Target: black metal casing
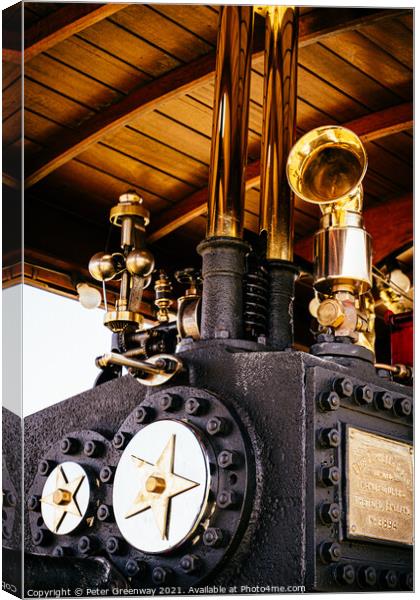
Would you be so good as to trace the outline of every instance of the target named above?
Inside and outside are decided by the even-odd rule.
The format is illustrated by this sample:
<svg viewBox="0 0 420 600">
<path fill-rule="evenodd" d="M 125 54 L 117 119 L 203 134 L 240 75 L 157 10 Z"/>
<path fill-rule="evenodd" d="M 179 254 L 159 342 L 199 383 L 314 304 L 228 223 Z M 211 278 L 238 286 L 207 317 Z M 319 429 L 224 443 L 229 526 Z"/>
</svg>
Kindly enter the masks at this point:
<svg viewBox="0 0 420 600">
<path fill-rule="evenodd" d="M 222 586 L 237 586 L 237 593 L 259 585 L 262 591 L 277 591 L 266 587 L 305 586 L 306 591 L 368 591 L 391 589 L 410 589 L 412 585 L 412 547 L 371 541 L 349 540 L 346 531 L 346 485 L 345 428 L 349 425 L 403 442 L 412 442 L 411 416 L 399 416 L 392 410 L 382 410 L 374 403 L 359 405 L 353 397 L 340 397 L 340 406 L 332 411 L 320 406 L 320 395 L 333 390 L 333 381 L 339 377 L 348 377 L 355 386 L 370 384 L 374 392 L 389 391 L 394 399 L 411 398 L 411 389 L 379 377 L 371 364 L 358 359 L 342 359 L 345 365 L 297 351 L 271 352 L 249 352 L 217 341 L 196 343 L 180 354 L 187 370 L 170 385 L 164 386 L 165 391 L 187 386 L 214 394 L 224 405 L 231 408 L 241 421 L 254 461 L 254 467 L 248 470 L 248 477 L 252 479 L 255 493 L 246 500 L 250 504 L 240 517 L 248 519 L 229 554 L 215 572 L 207 572 L 204 560 L 200 582 Z M 52 445 L 73 430 L 95 430 L 112 439 L 127 415 L 143 402 L 148 406 L 156 394 L 162 394 L 162 388 L 147 388 L 130 376 L 106 383 L 25 419 L 25 492 L 27 497 L 36 475 L 36 466 Z M 318 513 L 324 502 L 338 504 L 340 508 L 339 522 L 325 523 Z M 319 430 L 332 427 L 339 432 L 340 440 L 337 447 L 325 447 L 319 441 Z M 337 485 L 325 485 L 320 478 L 320 467 L 336 466 L 339 470 Z M 187 588 L 188 578 L 178 573 L 176 567 L 183 553 L 182 548 L 175 557 L 171 583 Z M 329 560 L 320 548 L 331 543 L 339 544 L 342 555 Z M 375 569 L 376 582 L 369 584 L 360 577 L 360 572 L 368 567 Z M 347 583 L 340 574 L 344 565 L 352 565 L 355 575 L 354 582 Z M 26 519 L 26 552 L 37 553 L 29 526 Z M 166 418 L 180 418 L 175 409 Z M 388 571 L 395 571 L 396 577 L 387 577 Z"/>
</svg>

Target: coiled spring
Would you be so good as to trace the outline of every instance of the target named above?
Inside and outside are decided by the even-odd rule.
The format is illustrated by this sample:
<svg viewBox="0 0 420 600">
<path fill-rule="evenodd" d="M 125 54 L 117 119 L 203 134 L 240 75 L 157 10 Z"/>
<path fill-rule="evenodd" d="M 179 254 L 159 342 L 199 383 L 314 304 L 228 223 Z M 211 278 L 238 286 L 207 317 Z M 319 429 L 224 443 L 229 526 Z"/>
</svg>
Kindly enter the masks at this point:
<svg viewBox="0 0 420 600">
<path fill-rule="evenodd" d="M 246 337 L 251 340 L 255 340 L 266 332 L 268 305 L 268 277 L 266 269 L 262 266 L 258 266 L 245 275 L 244 304 L 244 320 Z"/>
</svg>

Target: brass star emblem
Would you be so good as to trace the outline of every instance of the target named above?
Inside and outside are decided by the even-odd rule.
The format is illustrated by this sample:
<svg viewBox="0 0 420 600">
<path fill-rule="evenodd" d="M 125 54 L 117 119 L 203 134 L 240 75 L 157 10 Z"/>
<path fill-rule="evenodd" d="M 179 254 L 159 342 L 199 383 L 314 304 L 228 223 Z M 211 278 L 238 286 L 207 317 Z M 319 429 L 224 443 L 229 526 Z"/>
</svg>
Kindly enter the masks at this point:
<svg viewBox="0 0 420 600">
<path fill-rule="evenodd" d="M 140 491 L 134 501 L 133 505 L 125 516 L 125 518 L 129 518 L 139 514 L 149 509 L 153 511 L 155 521 L 161 535 L 162 540 L 168 539 L 167 536 L 169 525 L 169 511 L 171 498 L 194 488 L 200 484 L 178 475 L 173 472 L 174 467 L 175 447 L 176 437 L 173 433 L 170 438 L 163 451 L 154 465 L 135 456 L 131 457 L 140 470 L 141 478 L 141 484 Z"/>
<path fill-rule="evenodd" d="M 76 496 L 85 477 L 84 474 L 70 482 L 69 483 L 62 467 L 60 466 L 57 470 L 56 483 L 56 489 L 50 494 L 42 498 L 41 497 L 41 502 L 55 507 L 55 514 L 53 530 L 57 533 L 67 514 L 72 514 L 79 517 L 83 517 L 76 499 Z"/>
</svg>

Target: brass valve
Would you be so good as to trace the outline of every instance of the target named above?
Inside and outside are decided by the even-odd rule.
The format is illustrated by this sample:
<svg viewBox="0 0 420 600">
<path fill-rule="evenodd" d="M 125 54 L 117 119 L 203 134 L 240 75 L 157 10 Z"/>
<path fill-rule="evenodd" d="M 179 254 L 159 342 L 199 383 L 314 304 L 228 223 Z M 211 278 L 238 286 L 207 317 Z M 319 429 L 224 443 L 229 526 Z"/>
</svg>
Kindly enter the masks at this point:
<svg viewBox="0 0 420 600">
<path fill-rule="evenodd" d="M 156 317 L 159 322 L 169 322 L 169 307 L 173 304 L 172 295 L 173 288 L 168 276 L 162 268 L 159 273 L 159 277 L 155 283 L 154 287 L 155 291 L 155 299 L 154 304 L 158 309 Z"/>
<path fill-rule="evenodd" d="M 200 339 L 201 303 L 201 292 L 199 288 L 202 283 L 201 273 L 192 268 L 188 268 L 181 271 L 176 271 L 175 276 L 176 280 L 180 283 L 188 286 L 184 295 L 178 298 L 178 308 L 177 321 L 178 333 L 180 338 L 191 338 L 195 340 Z"/>
</svg>

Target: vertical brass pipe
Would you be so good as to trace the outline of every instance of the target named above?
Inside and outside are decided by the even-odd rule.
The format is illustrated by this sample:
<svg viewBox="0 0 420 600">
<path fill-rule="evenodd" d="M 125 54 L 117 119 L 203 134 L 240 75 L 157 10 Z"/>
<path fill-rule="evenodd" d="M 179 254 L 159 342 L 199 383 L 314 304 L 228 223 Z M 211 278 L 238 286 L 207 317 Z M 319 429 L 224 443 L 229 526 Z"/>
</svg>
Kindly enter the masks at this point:
<svg viewBox="0 0 420 600">
<path fill-rule="evenodd" d="M 245 172 L 247 156 L 248 123 L 253 23 L 253 6 L 221 6 L 220 11 L 216 66 L 216 72 L 210 169 L 207 238 L 221 236 L 242 239 L 245 187 Z"/>
<path fill-rule="evenodd" d="M 267 231 L 267 249 L 266 256 L 268 260 L 276 260 L 293 261 L 293 195 L 288 184 L 286 174 L 286 164 L 289 153 L 295 141 L 296 119 L 297 75 L 298 9 L 294 7 L 270 6 L 265 8 L 266 14 L 264 93 L 261 173 L 260 231 Z"/>
<path fill-rule="evenodd" d="M 296 270 L 293 264 L 293 227 L 294 197 L 287 182 L 286 167 L 289 152 L 294 143 L 296 126 L 297 76 L 298 25 L 298 8 L 283 6 L 268 6 L 258 10 L 265 13 L 265 54 L 264 87 L 261 165 L 260 232 L 267 233 L 266 257 L 268 264 L 269 288 L 269 300 L 267 342 L 271 349 L 282 350 L 293 345 L 293 305 Z"/>
<path fill-rule="evenodd" d="M 201 334 L 202 339 L 219 339 L 226 343 L 230 339 L 243 339 L 243 278 L 245 271 L 245 254 L 249 249 L 242 239 L 243 233 L 245 183 L 245 171 L 247 156 L 249 97 L 252 52 L 253 6 L 221 6 L 220 11 L 217 50 L 214 106 L 209 189 L 207 239 L 197 248 L 203 259 L 203 284 Z"/>
</svg>

